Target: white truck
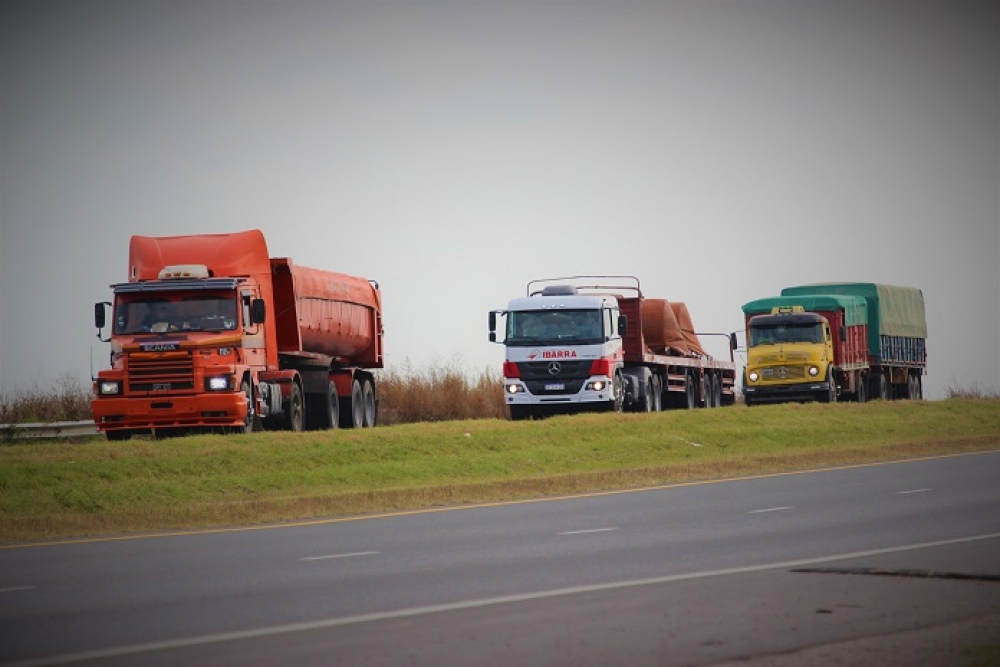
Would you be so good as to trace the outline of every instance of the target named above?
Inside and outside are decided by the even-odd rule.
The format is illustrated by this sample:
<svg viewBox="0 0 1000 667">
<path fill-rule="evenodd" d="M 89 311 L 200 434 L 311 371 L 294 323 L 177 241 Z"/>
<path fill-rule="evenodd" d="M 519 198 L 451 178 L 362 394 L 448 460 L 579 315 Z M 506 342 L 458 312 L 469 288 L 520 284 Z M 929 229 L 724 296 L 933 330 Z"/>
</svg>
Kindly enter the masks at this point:
<svg viewBox="0 0 1000 667">
<path fill-rule="evenodd" d="M 489 341 L 504 343 L 507 352 L 503 367 L 505 398 L 513 420 L 584 411 L 657 411 L 667 407 L 715 407 L 735 403 L 735 367 L 730 336 L 730 361 L 717 360 L 703 350 L 684 303 L 644 298 L 636 276 L 572 276 L 529 281 L 525 296 L 512 299 L 506 309 L 489 312 Z M 505 318 L 503 341 L 496 338 L 499 317 Z"/>
</svg>

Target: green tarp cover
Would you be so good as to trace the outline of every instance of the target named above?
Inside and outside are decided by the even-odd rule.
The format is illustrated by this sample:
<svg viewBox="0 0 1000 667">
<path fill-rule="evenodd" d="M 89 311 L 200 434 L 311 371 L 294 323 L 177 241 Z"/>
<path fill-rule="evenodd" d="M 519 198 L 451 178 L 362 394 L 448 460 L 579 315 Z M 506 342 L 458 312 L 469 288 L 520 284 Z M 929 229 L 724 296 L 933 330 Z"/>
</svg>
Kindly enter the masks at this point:
<svg viewBox="0 0 1000 667">
<path fill-rule="evenodd" d="M 922 291 L 916 288 L 870 283 L 827 283 L 789 287 L 782 290 L 782 296 L 798 296 L 806 294 L 832 294 L 861 296 L 867 301 L 871 318 L 869 325 L 869 349 L 879 350 L 879 335 L 919 338 L 927 338 L 927 330 L 924 303 Z"/>
<path fill-rule="evenodd" d="M 867 301 L 862 297 L 846 295 L 825 295 L 805 294 L 796 296 L 787 296 L 763 298 L 744 304 L 742 308 L 745 315 L 769 314 L 774 307 L 781 307 L 802 306 L 804 310 L 814 312 L 843 310 L 845 315 L 845 325 L 850 326 L 867 324 Z"/>
</svg>

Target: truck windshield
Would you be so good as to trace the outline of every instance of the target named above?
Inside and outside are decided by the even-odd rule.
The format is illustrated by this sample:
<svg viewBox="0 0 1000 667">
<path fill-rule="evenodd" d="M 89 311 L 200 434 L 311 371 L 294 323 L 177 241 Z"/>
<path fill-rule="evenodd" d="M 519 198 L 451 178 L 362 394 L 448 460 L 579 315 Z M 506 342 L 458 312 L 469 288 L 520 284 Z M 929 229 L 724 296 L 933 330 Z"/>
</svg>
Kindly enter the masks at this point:
<svg viewBox="0 0 1000 667">
<path fill-rule="evenodd" d="M 823 332 L 821 323 L 797 323 L 795 324 L 782 324 L 752 325 L 750 329 L 749 346 L 768 345 L 780 343 L 823 343 Z"/>
<path fill-rule="evenodd" d="M 596 344 L 604 342 L 605 334 L 603 328 L 601 311 L 596 309 L 587 310 L 562 310 L 510 311 L 507 317 L 507 328 L 505 344 L 511 346 L 524 346 L 544 344 L 564 344 L 568 343 L 587 344 Z"/>
<path fill-rule="evenodd" d="M 235 296 L 212 296 L 198 295 L 175 300 L 160 297 L 123 300 L 119 298 L 115 305 L 115 334 L 162 333 L 180 331 L 225 331 L 237 329 L 237 312 Z"/>
</svg>

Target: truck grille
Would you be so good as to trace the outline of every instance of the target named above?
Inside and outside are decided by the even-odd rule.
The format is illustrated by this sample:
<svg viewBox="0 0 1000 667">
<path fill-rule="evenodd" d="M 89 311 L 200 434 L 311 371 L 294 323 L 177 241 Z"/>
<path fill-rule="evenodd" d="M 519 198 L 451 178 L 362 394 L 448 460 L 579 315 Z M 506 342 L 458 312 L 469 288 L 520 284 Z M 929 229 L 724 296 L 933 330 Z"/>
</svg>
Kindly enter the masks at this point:
<svg viewBox="0 0 1000 667">
<path fill-rule="evenodd" d="M 766 367 L 761 369 L 761 375 L 764 380 L 777 381 L 789 379 L 803 379 L 806 375 L 804 366 L 799 365 L 794 366 L 778 366 Z"/>
<path fill-rule="evenodd" d="M 553 360 L 555 361 L 523 362 L 516 364 L 522 380 L 541 380 L 585 378 L 589 377 L 592 364 L 592 360 Z"/>
<path fill-rule="evenodd" d="M 151 357 L 132 355 L 128 357 L 127 372 L 128 391 L 145 393 L 156 392 L 174 392 L 194 389 L 193 359 L 190 350 L 179 353 Z"/>
</svg>

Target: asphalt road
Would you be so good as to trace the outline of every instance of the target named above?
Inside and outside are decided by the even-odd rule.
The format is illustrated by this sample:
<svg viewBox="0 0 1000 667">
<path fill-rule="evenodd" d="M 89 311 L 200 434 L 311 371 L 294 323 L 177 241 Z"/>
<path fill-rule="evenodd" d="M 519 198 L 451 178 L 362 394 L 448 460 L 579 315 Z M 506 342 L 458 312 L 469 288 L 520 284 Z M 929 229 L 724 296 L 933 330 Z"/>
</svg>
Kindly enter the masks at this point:
<svg viewBox="0 0 1000 667">
<path fill-rule="evenodd" d="M 884 649 L 896 638 L 895 660 L 915 650 L 922 664 L 955 664 L 958 653 L 1000 634 L 1000 452 L 581 497 L 253 529 L 102 540 L 0 549 L 0 661 L 4 664 L 196 665 L 707 665 L 751 659 L 757 664 L 830 664 L 836 649 L 856 660 L 836 664 L 891 664 Z"/>
</svg>

